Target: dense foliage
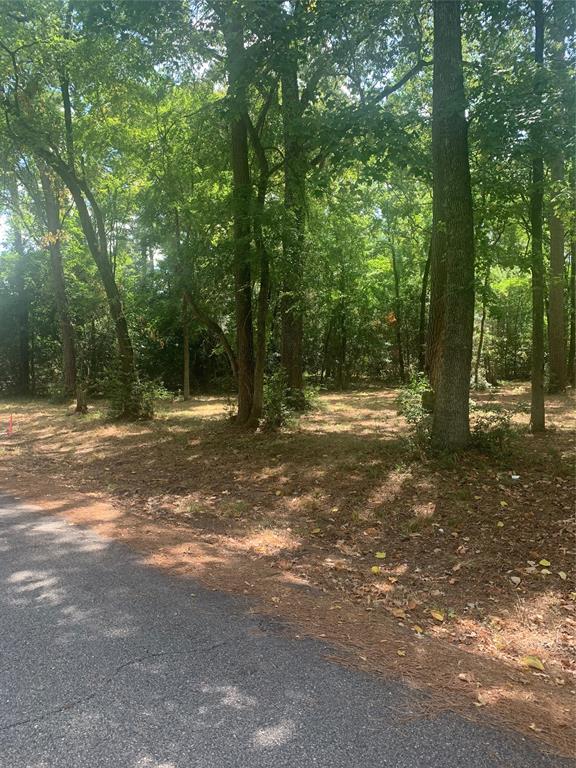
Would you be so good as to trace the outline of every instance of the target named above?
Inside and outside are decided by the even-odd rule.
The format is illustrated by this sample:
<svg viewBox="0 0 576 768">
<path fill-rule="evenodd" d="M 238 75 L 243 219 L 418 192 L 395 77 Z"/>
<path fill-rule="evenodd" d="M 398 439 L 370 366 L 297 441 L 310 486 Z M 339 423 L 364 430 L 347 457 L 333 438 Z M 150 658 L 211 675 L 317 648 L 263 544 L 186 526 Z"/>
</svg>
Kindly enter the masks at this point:
<svg viewBox="0 0 576 768">
<path fill-rule="evenodd" d="M 432 4 L 418 0 L 206 0 L 157 2 L 153 0 L 4 0 L 0 36 L 1 127 L 0 392 L 69 395 L 79 388 L 90 396 L 117 393 L 119 415 L 146 416 L 151 384 L 188 396 L 191 390 L 239 388 L 239 419 L 254 424 L 261 418 L 263 402 L 283 381 L 294 406 L 305 382 L 339 389 L 360 382 L 398 383 L 428 369 L 426 360 L 432 241 L 432 84 L 434 27 Z M 469 156 L 474 209 L 475 303 L 471 381 L 476 388 L 530 376 L 532 358 L 531 261 L 534 184 L 544 193 L 543 242 L 546 282 L 547 368 L 550 387 L 558 391 L 574 380 L 574 285 L 576 238 L 574 219 L 574 5 L 560 0 L 545 0 L 543 64 L 534 59 L 536 3 L 520 0 L 481 1 L 461 4 L 462 44 Z M 543 158 L 544 182 L 534 180 L 534 157 Z"/>
</svg>

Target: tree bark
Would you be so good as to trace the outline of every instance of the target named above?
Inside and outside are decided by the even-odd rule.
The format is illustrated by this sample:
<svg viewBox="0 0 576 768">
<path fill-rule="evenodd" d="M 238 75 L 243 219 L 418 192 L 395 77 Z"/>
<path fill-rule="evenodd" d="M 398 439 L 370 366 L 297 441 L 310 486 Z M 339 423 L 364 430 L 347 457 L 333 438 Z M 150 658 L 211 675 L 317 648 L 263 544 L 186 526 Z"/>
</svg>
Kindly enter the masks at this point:
<svg viewBox="0 0 576 768">
<path fill-rule="evenodd" d="M 571 253 L 570 266 L 570 327 L 568 357 L 568 378 L 570 385 L 574 388 L 576 385 L 576 236 L 571 236 L 571 246 L 570 253 Z"/>
<path fill-rule="evenodd" d="M 434 197 L 440 197 L 440 210 L 443 217 L 437 229 L 445 234 L 445 263 L 446 277 L 444 297 L 444 322 L 436 380 L 432 433 L 432 442 L 435 447 L 449 450 L 457 450 L 465 447 L 469 441 L 469 395 L 472 349 L 474 310 L 474 239 L 473 212 L 469 160 L 461 43 L 460 4 L 457 0 L 434 0 L 433 142 Z"/>
<path fill-rule="evenodd" d="M 60 322 L 62 342 L 63 372 L 63 390 L 65 395 L 70 397 L 76 395 L 77 380 L 75 339 L 73 326 L 71 321 L 63 267 L 61 247 L 61 233 L 60 208 L 56 192 L 48 170 L 41 161 L 38 165 L 44 202 L 48 235 L 48 245 L 50 256 L 51 270 L 56 308 Z"/>
<path fill-rule="evenodd" d="M 234 267 L 238 392 L 238 404 L 237 423 L 244 424 L 249 420 L 252 410 L 254 391 L 254 354 L 251 267 L 250 263 L 251 245 L 250 209 L 251 205 L 251 186 L 248 151 L 247 102 L 247 66 L 241 10 L 237 4 L 232 4 L 224 20 L 224 33 L 227 50 L 231 158 L 233 182 L 232 198 L 234 243 Z"/>
<path fill-rule="evenodd" d="M 446 247 L 445 216 L 443 211 L 444 201 L 441 194 L 433 194 L 433 220 L 429 259 L 430 259 L 430 291 L 429 314 L 426 344 L 425 369 L 433 389 L 435 389 L 437 382 L 441 348 L 441 341 L 444 329 L 446 296 Z M 432 151 L 435 183 L 440 188 L 444 189 L 443 175 L 444 171 L 444 164 L 441 140 L 433 138 Z M 433 136 L 438 130 L 433 121 Z"/>
<path fill-rule="evenodd" d="M 537 68 L 534 85 L 535 98 L 538 114 L 530 132 L 531 143 L 533 152 L 530 195 L 531 262 L 532 282 L 532 354 L 531 377 L 531 430 L 534 434 L 545 430 L 544 379 L 544 275 L 543 252 L 543 198 L 544 164 L 542 153 L 543 128 L 541 122 L 544 36 L 544 17 L 542 0 L 534 0 L 535 22 L 535 38 L 534 57 Z"/>
</svg>

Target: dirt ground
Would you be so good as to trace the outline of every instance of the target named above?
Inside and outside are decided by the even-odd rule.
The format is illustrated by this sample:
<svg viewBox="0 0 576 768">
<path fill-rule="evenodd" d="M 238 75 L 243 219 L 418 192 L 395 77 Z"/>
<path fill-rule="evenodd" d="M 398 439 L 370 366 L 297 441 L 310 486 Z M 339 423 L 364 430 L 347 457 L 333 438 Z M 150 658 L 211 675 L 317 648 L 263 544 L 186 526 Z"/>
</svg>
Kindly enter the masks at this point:
<svg viewBox="0 0 576 768">
<path fill-rule="evenodd" d="M 570 397 L 548 398 L 548 433 L 535 438 L 527 433 L 528 415 L 514 417 L 519 433 L 505 452 L 490 456 L 473 449 L 457 460 L 424 456 L 409 439 L 406 421 L 397 415 L 394 390 L 369 390 L 321 396 L 318 406 L 289 431 L 277 434 L 247 434 L 225 419 L 226 400 L 209 396 L 162 406 L 154 422 L 130 425 L 107 422 L 104 408 L 93 407 L 87 417 L 66 414 L 66 408 L 41 401 L 0 402 L 0 489 L 39 503 L 46 510 L 128 542 L 153 564 L 202 581 L 210 587 L 255 596 L 254 610 L 285 618 L 293 633 L 326 638 L 339 660 L 384 675 L 399 677 L 427 692 L 427 711 L 432 715 L 444 708 L 495 721 L 537 738 L 562 754 L 575 754 L 576 656 L 574 642 L 576 624 L 574 470 L 576 414 Z M 518 385 L 480 399 L 516 406 L 528 400 L 528 388 Z M 9 414 L 13 415 L 13 435 L 5 435 Z"/>
</svg>

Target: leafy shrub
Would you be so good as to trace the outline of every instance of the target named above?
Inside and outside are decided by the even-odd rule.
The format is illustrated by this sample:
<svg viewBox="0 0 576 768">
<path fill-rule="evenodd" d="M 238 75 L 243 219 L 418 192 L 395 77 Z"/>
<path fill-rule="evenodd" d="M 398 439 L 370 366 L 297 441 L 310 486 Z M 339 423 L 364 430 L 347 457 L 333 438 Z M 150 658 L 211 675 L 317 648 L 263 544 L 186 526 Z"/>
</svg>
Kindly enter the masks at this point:
<svg viewBox="0 0 576 768">
<path fill-rule="evenodd" d="M 396 400 L 397 412 L 404 417 L 411 426 L 412 436 L 419 445 L 427 442 L 430 435 L 431 421 L 431 410 L 429 406 L 433 396 L 427 377 L 423 374 L 417 374 L 409 383 L 402 388 Z"/>
<path fill-rule="evenodd" d="M 470 401 L 472 441 L 474 445 L 481 450 L 488 453 L 501 452 L 507 449 L 517 432 L 512 422 L 513 416 L 517 413 L 525 411 L 525 407 L 521 405 L 510 408 L 506 408 L 496 403 L 481 403 Z"/>
<path fill-rule="evenodd" d="M 291 402 L 290 393 L 287 387 L 286 371 L 282 368 L 278 368 L 277 370 L 267 376 L 264 386 L 262 428 L 269 430 L 279 429 L 287 424 L 293 417 L 293 410 Z"/>
<path fill-rule="evenodd" d="M 119 418 L 128 417 L 136 419 L 153 419 L 155 400 L 172 400 L 172 395 L 159 381 L 139 380 L 131 382 L 129 386 L 125 386 L 119 379 L 115 379 L 112 383 L 110 390 L 110 401 L 109 414 L 111 418 Z"/>
</svg>

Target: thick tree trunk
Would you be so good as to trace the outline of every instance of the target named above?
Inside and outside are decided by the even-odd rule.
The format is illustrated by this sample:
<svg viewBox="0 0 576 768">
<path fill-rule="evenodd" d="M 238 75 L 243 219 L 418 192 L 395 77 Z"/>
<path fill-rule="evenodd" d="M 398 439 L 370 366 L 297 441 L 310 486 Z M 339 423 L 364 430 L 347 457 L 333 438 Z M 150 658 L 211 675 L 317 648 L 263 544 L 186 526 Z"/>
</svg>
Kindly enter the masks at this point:
<svg viewBox="0 0 576 768">
<path fill-rule="evenodd" d="M 251 186 L 248 151 L 247 102 L 247 80 L 243 28 L 241 10 L 235 3 L 229 10 L 225 19 L 224 32 L 227 48 L 231 153 L 233 184 L 232 198 L 233 210 L 235 306 L 237 353 L 238 405 L 237 422 L 244 425 L 249 419 L 252 411 L 254 388 L 254 350 L 252 305 L 250 208 L 251 204 Z"/>
<path fill-rule="evenodd" d="M 419 304 L 419 318 L 418 341 L 418 371 L 423 373 L 426 368 L 426 308 L 431 257 L 431 252 L 432 246 L 430 241 L 430 244 L 424 268 Z"/>
<path fill-rule="evenodd" d="M 429 256 L 430 262 L 430 292 L 429 313 L 426 344 L 425 369 L 433 389 L 435 389 L 437 382 L 441 348 L 441 341 L 444 329 L 446 294 L 446 234 L 444 228 L 445 217 L 443 211 L 444 202 L 440 194 L 434 194 L 433 205 L 433 222 Z M 444 189 L 443 175 L 444 171 L 444 165 L 441 140 L 433 141 L 432 149 L 435 180 L 438 187 Z"/>
<path fill-rule="evenodd" d="M 434 196 L 440 196 L 443 225 L 439 230 L 445 232 L 445 258 L 446 276 L 444 326 L 441 338 L 440 358 L 437 370 L 432 431 L 432 441 L 436 448 L 455 450 L 465 447 L 469 441 L 469 395 L 472 349 L 474 310 L 474 236 L 472 198 L 470 177 L 461 45 L 460 4 L 457 0 L 435 0 L 434 5 L 433 142 L 436 146 L 433 156 Z"/>
<path fill-rule="evenodd" d="M 549 392 L 558 393 L 565 391 L 567 378 L 566 361 L 566 348 L 565 327 L 566 323 L 565 300 L 565 265 L 564 248 L 565 240 L 563 223 L 551 201 L 549 219 L 550 243 L 550 264 L 548 325 L 549 339 Z M 558 154 L 551 162 L 551 182 L 562 182 L 564 174 L 562 154 Z"/>
<path fill-rule="evenodd" d="M 55 302 L 61 328 L 63 365 L 63 391 L 66 396 L 75 396 L 77 387 L 76 354 L 74 332 L 70 316 L 62 259 L 61 246 L 61 233 L 60 210 L 57 195 L 48 171 L 43 163 L 38 163 L 43 194 L 48 232 L 48 243 Z"/>
<path fill-rule="evenodd" d="M 283 262 L 282 271 L 281 322 L 281 362 L 286 372 L 288 388 L 295 406 L 303 405 L 303 316 L 304 312 L 303 279 L 305 237 L 305 206 L 307 165 L 303 133 L 301 107 L 298 84 L 298 68 L 295 52 L 288 51 L 284 60 L 281 78 L 283 136 L 284 146 L 284 215 L 282 235 Z"/>
<path fill-rule="evenodd" d="M 395 249 L 392 245 L 391 249 L 394 280 L 395 300 L 395 322 L 396 340 L 398 359 L 399 374 L 401 382 L 405 382 L 406 379 L 405 370 L 402 337 L 402 331 L 401 320 L 402 314 L 400 288 L 400 279 Z"/>
<path fill-rule="evenodd" d="M 530 195 L 531 259 L 532 283 L 532 354 L 531 377 L 531 431 L 535 433 L 545 431 L 544 381 L 544 275 L 543 252 L 543 199 L 544 165 L 542 153 L 542 130 L 541 118 L 539 114 L 530 132 L 533 155 Z M 544 17 L 542 0 L 534 0 L 535 20 L 535 45 L 534 56 L 537 68 L 535 78 L 534 89 L 538 110 L 541 111 L 542 93 L 544 34 Z"/>
</svg>

